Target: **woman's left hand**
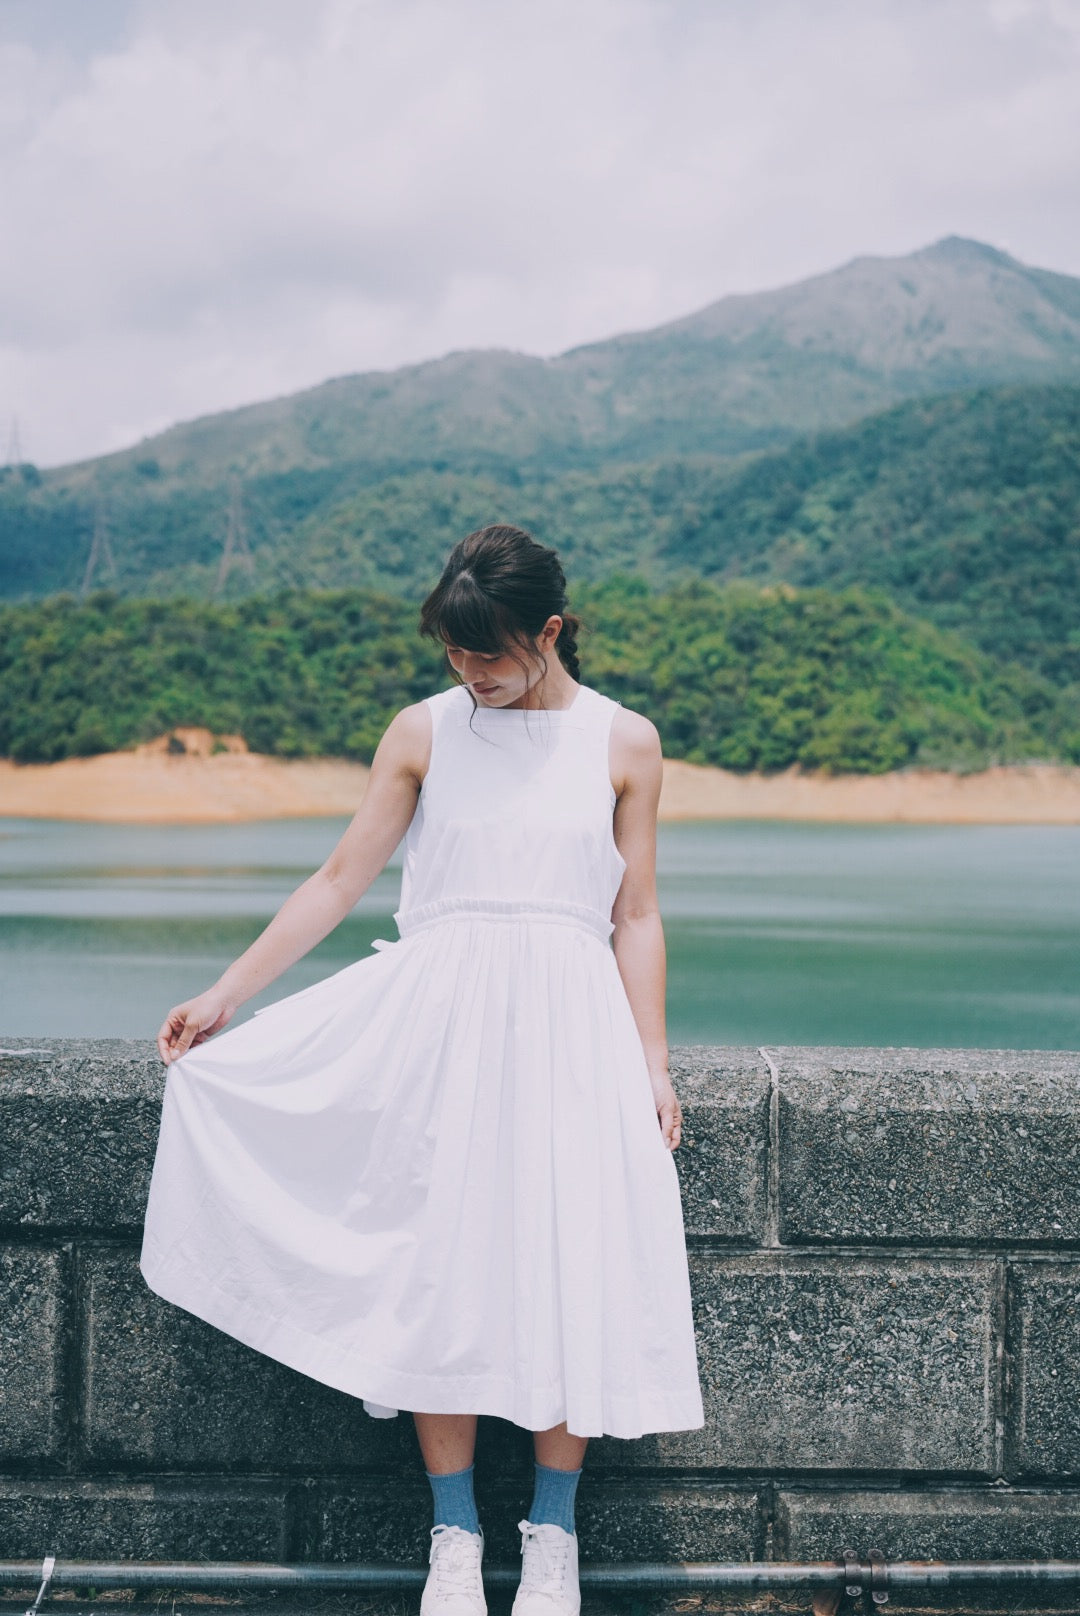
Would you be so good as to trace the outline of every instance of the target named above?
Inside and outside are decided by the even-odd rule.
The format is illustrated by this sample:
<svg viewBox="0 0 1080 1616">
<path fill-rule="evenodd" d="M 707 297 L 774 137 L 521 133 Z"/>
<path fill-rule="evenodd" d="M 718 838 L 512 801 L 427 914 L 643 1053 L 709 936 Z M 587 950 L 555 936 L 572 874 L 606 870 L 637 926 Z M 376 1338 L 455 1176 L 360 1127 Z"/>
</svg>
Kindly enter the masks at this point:
<svg viewBox="0 0 1080 1616">
<path fill-rule="evenodd" d="M 665 1143 L 670 1150 L 677 1148 L 681 1140 L 682 1111 L 669 1077 L 665 1075 L 656 1075 L 651 1078 L 653 1093 L 659 1120 Z"/>
</svg>

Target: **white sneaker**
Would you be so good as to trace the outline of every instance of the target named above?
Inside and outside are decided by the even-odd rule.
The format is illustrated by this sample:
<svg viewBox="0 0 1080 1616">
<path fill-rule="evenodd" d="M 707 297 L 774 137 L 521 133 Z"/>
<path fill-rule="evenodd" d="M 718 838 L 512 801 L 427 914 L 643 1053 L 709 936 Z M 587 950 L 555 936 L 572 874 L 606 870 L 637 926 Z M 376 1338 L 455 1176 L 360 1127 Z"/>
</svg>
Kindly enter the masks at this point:
<svg viewBox="0 0 1080 1616">
<path fill-rule="evenodd" d="M 487 1606 L 482 1583 L 481 1564 L 484 1542 L 483 1531 L 472 1533 L 456 1525 L 439 1524 L 431 1529 L 432 1544 L 429 1553 L 430 1568 L 421 1599 L 420 1616 L 487 1616 Z"/>
<path fill-rule="evenodd" d="M 511 1609 L 511 1616 L 579 1616 L 581 1603 L 578 1579 L 578 1541 L 576 1532 L 570 1533 L 552 1523 L 534 1524 L 524 1518 L 518 1524 L 522 1537 L 521 1551 L 523 1558 L 521 1581 Z"/>
</svg>

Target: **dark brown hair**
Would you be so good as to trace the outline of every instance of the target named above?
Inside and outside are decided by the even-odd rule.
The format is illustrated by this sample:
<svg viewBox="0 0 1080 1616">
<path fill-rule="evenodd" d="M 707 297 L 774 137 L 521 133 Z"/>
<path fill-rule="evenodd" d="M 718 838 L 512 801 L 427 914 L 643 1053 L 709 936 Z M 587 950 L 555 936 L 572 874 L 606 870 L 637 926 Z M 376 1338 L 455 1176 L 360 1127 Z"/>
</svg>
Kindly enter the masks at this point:
<svg viewBox="0 0 1080 1616">
<path fill-rule="evenodd" d="M 538 543 L 526 530 L 511 525 L 492 525 L 472 532 L 452 549 L 436 587 L 421 604 L 420 632 L 433 640 L 488 655 L 508 654 L 527 670 L 527 664 L 513 654 L 516 648 L 525 652 L 535 666 L 543 662 L 532 643 L 551 615 L 558 615 L 564 620 L 554 647 L 571 677 L 580 681 L 576 639 L 582 620 L 566 608 L 566 579 L 557 552 Z"/>
</svg>

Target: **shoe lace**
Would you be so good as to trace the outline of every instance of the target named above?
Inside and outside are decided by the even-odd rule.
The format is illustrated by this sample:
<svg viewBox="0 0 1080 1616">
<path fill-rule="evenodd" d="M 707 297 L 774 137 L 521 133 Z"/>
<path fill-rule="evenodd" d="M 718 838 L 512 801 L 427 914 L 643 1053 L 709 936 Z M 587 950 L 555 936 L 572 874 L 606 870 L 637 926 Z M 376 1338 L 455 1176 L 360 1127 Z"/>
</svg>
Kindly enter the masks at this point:
<svg viewBox="0 0 1080 1616">
<path fill-rule="evenodd" d="M 564 1533 L 545 1530 L 546 1523 L 534 1524 L 524 1519 L 517 1524 L 523 1534 L 521 1552 L 524 1557 L 521 1586 L 531 1591 L 558 1596 L 564 1593 L 564 1582 L 568 1561 L 570 1538 Z"/>
<path fill-rule="evenodd" d="M 435 1571 L 436 1590 L 440 1594 L 456 1592 L 471 1593 L 476 1591 L 477 1563 L 474 1538 L 459 1526 L 446 1526 L 441 1524 L 431 1529 L 433 1541 L 431 1555 Z"/>
</svg>

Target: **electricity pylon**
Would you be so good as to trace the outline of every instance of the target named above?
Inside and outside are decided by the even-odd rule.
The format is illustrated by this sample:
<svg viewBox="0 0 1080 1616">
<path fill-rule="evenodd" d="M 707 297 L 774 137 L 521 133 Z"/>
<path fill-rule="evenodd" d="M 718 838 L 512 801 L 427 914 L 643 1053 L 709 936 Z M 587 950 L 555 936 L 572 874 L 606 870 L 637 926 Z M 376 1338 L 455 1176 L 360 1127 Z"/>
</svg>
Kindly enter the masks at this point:
<svg viewBox="0 0 1080 1616">
<path fill-rule="evenodd" d="M 11 468 L 17 468 L 23 464 L 23 460 L 18 419 L 17 415 L 12 414 L 6 452 L 5 466 Z"/>
<path fill-rule="evenodd" d="M 255 567 L 253 555 L 247 541 L 243 520 L 240 478 L 233 476 L 230 481 L 230 495 L 226 538 L 213 591 L 214 596 L 219 594 L 233 565 L 244 567 L 250 577 L 254 577 Z"/>
<path fill-rule="evenodd" d="M 106 510 L 103 496 L 99 493 L 96 498 L 93 537 L 80 592 L 80 598 L 85 599 L 90 587 L 95 570 L 104 564 L 114 578 L 118 575 L 109 537 Z"/>
</svg>

